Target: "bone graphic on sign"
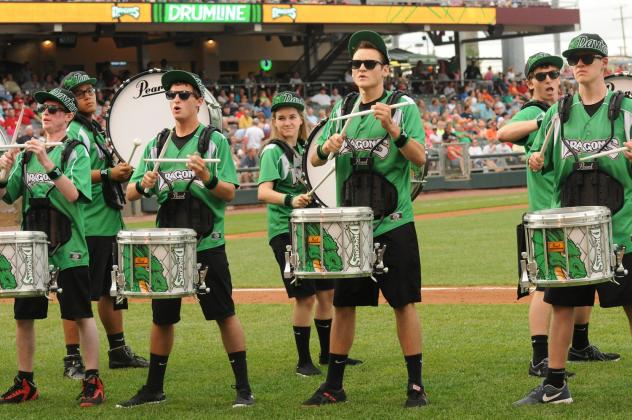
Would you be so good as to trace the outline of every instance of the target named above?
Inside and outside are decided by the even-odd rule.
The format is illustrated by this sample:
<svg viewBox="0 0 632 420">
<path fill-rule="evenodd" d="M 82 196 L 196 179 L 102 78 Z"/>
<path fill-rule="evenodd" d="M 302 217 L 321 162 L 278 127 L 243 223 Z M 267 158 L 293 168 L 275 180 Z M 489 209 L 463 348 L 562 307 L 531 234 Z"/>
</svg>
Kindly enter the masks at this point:
<svg viewBox="0 0 632 420">
<path fill-rule="evenodd" d="M 118 19 L 123 16 L 128 15 L 136 19 L 140 18 L 140 7 L 119 7 L 112 5 L 112 19 Z"/>
<path fill-rule="evenodd" d="M 286 16 L 290 17 L 293 21 L 295 21 L 297 17 L 297 12 L 296 8 L 293 7 L 289 8 L 283 8 L 273 7 L 272 10 L 272 19 L 277 19 L 281 17 Z"/>
</svg>

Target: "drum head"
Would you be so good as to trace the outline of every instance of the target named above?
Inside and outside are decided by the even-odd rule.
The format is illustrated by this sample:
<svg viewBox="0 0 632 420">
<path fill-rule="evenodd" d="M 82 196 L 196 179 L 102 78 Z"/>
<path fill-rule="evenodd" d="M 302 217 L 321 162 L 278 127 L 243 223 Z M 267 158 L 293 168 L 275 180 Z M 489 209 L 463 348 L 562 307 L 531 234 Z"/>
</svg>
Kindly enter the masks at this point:
<svg viewBox="0 0 632 420">
<path fill-rule="evenodd" d="M 416 198 L 422 191 L 426 181 L 425 179 L 428 173 L 428 154 L 426 150 L 426 163 L 421 167 L 411 163 L 411 171 L 410 175 L 411 187 L 411 201 L 414 201 Z"/>
<path fill-rule="evenodd" d="M 605 77 L 605 81 L 608 88 L 609 89 L 614 91 L 617 90 L 623 91 L 628 97 L 632 97 L 632 74 L 626 72 L 620 74 L 610 75 Z"/>
<path fill-rule="evenodd" d="M 162 129 L 174 127 L 174 120 L 161 83 L 161 76 L 165 72 L 156 68 L 145 72 L 140 73 L 125 81 L 116 92 L 112 100 L 110 109 L 106 117 L 106 132 L 121 157 L 126 160 L 130 157 L 133 147 L 134 139 L 139 139 L 141 144 L 130 163 L 133 167 L 137 167 L 146 146 Z M 211 121 L 211 112 L 208 106 L 202 106 L 197 116 L 202 124 L 208 125 Z M 205 91 L 204 96 L 207 101 L 212 95 Z M 217 127 L 221 129 L 221 112 Z"/>
<path fill-rule="evenodd" d="M 329 171 L 335 164 L 335 158 L 320 167 L 314 167 L 311 163 L 311 157 L 315 154 L 319 139 L 328 120 L 324 119 L 313 129 L 308 137 L 306 148 L 303 158 L 303 165 L 304 177 L 310 190 L 322 180 Z M 336 192 L 336 178 L 335 174 L 331 174 L 318 188 L 313 195 L 314 200 L 320 207 L 337 207 Z"/>
</svg>

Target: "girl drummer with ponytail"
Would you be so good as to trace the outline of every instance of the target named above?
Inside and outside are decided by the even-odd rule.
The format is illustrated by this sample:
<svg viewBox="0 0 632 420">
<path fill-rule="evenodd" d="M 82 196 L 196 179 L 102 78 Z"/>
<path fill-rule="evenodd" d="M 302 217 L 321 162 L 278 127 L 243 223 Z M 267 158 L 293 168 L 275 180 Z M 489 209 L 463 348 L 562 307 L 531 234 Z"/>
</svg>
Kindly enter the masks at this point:
<svg viewBox="0 0 632 420">
<path fill-rule="evenodd" d="M 314 319 L 320 342 L 320 364 L 328 364 L 329 352 L 329 343 L 333 306 L 333 293 L 334 283 L 332 279 L 302 279 L 299 285 L 283 277 L 286 246 L 291 244 L 289 229 L 289 222 L 292 209 L 307 207 L 312 201 L 301 179 L 302 173 L 302 156 L 305 151 L 304 144 L 307 134 L 306 120 L 304 114 L 304 100 L 293 92 L 287 91 L 276 94 L 271 107 L 272 115 L 271 140 L 264 145 L 261 152 L 258 197 L 260 201 L 267 203 L 268 234 L 269 242 L 279 266 L 288 296 L 295 299 L 292 320 L 295 339 L 298 353 L 297 374 L 303 376 L 312 376 L 321 374 L 320 370 L 312 363 L 309 346 L 311 328 L 310 323 Z M 351 360 L 348 364 L 356 364 L 360 361 Z M 312 314 L 315 306 L 315 318 Z"/>
</svg>

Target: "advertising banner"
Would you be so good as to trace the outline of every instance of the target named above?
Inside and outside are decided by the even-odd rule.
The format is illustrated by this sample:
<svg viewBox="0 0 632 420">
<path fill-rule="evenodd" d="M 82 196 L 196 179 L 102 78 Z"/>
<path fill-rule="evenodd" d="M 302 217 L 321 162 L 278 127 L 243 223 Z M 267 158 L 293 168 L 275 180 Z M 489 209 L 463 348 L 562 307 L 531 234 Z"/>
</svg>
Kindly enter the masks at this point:
<svg viewBox="0 0 632 420">
<path fill-rule="evenodd" d="M 153 22 L 176 23 L 256 23 L 261 22 L 261 6 L 253 4 L 222 4 L 162 3 L 153 5 Z"/>
<path fill-rule="evenodd" d="M 66 2 L 62 3 L 44 2 L 0 2 L 0 23 L 116 23 L 120 22 L 141 23 L 151 23 L 151 4 L 147 3 L 80 3 Z"/>
</svg>

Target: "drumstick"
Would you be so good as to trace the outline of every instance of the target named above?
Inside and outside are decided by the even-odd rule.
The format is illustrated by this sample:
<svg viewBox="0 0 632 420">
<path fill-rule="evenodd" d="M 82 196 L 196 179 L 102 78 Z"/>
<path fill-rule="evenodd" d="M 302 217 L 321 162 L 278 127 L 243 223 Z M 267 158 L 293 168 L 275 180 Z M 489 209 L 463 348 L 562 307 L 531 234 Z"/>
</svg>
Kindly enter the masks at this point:
<svg viewBox="0 0 632 420">
<path fill-rule="evenodd" d="M 164 158 L 164 156 L 168 147 L 172 134 L 172 130 L 164 143 L 162 147 L 162 149 L 159 156 L 158 155 L 158 159 L 160 159 Z M 160 162 L 156 162 L 152 171 L 154 174 L 158 172 L 160 164 Z M 147 194 L 149 193 L 149 189 L 145 189 L 145 193 Z"/>
<path fill-rule="evenodd" d="M 133 144 L 134 146 L 130 155 L 130 157 L 127 161 L 130 165 L 131 163 L 131 161 L 137 149 L 141 144 L 142 142 L 140 139 L 136 138 L 133 140 Z"/>
<path fill-rule="evenodd" d="M 144 159 L 146 162 L 163 163 L 188 163 L 190 160 L 187 158 L 146 158 Z M 207 163 L 217 163 L 221 162 L 221 160 L 216 158 L 204 158 L 203 161 Z"/>
<path fill-rule="evenodd" d="M 621 148 L 617 148 L 590 155 L 579 158 L 579 161 L 585 161 L 601 157 L 606 156 L 620 152 L 631 151 L 632 149 L 631 149 L 627 147 L 619 147 Z"/>
<path fill-rule="evenodd" d="M 25 110 L 25 106 L 23 102 L 20 114 L 12 137 L 11 142 L 9 145 L 14 145 L 17 139 L 19 131 L 20 130 L 23 117 Z M 0 171 L 0 179 L 4 180 L 6 175 L 6 169 L 5 171 L 4 169 Z"/>
<path fill-rule="evenodd" d="M 543 159 L 544 159 L 545 152 L 551 137 L 552 137 L 552 132 L 555 125 L 555 120 L 553 120 L 549 128 L 546 133 L 544 142 L 540 150 L 540 153 Z"/>
<path fill-rule="evenodd" d="M 25 144 L 8 144 L 6 145 L 0 145 L 0 151 L 4 150 L 17 149 L 23 149 L 27 147 L 27 145 Z M 51 147 L 58 146 L 64 144 L 63 142 L 46 142 L 44 143 L 46 147 Z"/>
<path fill-rule="evenodd" d="M 347 114 L 330 119 L 330 121 L 334 121 L 343 120 L 349 119 L 355 117 L 367 115 L 374 113 L 374 110 L 370 109 L 368 110 Z M 415 102 L 403 102 L 398 104 L 389 105 L 389 109 L 395 109 L 411 105 L 415 105 Z"/>
</svg>

